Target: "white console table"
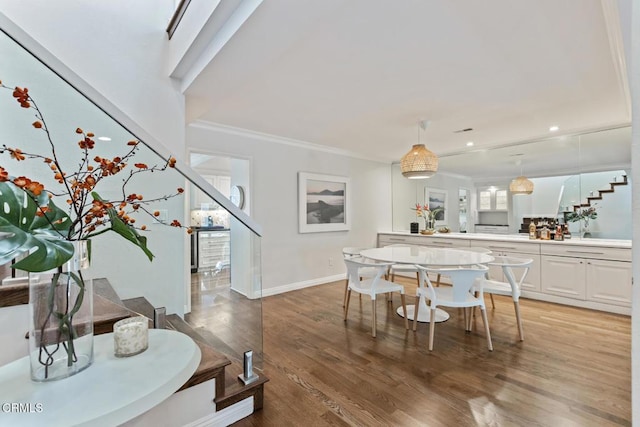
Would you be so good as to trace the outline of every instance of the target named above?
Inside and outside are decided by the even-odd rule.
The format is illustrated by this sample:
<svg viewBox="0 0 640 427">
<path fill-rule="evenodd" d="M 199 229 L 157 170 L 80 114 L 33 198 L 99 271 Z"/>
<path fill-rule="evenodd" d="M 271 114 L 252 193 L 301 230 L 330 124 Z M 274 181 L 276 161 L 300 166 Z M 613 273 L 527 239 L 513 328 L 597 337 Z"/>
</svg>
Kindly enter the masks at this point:
<svg viewBox="0 0 640 427">
<path fill-rule="evenodd" d="M 97 335 L 94 340 L 94 362 L 89 368 L 69 378 L 43 383 L 31 382 L 28 356 L 0 367 L 0 426 L 115 426 L 133 418 L 156 406 L 174 393 L 192 376 L 199 364 L 201 355 L 198 347 L 190 337 L 176 331 L 152 329 L 149 333 L 149 348 L 141 354 L 125 358 L 114 357 L 113 334 Z M 19 410 L 8 405 L 23 404 Z"/>
</svg>

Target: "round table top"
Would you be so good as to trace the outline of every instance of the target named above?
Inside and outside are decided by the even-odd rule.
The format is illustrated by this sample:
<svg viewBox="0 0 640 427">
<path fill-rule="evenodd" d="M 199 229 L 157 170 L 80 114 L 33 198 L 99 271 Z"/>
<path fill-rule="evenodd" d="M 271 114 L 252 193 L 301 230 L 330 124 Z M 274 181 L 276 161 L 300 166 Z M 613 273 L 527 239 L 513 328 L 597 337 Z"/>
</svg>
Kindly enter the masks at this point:
<svg viewBox="0 0 640 427">
<path fill-rule="evenodd" d="M 149 348 L 142 353 L 131 357 L 119 358 L 114 356 L 113 333 L 94 336 L 94 362 L 89 368 L 68 378 L 40 383 L 31 381 L 28 356 L 0 367 L 0 400 L 4 405 L 0 414 L 0 425 L 23 426 L 110 426 L 119 425 L 143 413 L 162 402 L 180 388 L 197 369 L 201 356 L 199 348 L 190 337 L 176 331 L 149 329 Z M 22 404 L 20 408 L 11 407 L 11 403 Z"/>
<path fill-rule="evenodd" d="M 9 232 L 0 232 L 0 240 L 13 237 L 16 234 Z"/>
<path fill-rule="evenodd" d="M 389 246 L 389 247 L 366 249 L 361 252 L 361 256 L 377 261 L 404 264 L 415 264 L 425 266 L 468 266 L 480 264 L 485 264 L 494 261 L 494 257 L 486 254 L 459 249 L 411 246 Z"/>
</svg>

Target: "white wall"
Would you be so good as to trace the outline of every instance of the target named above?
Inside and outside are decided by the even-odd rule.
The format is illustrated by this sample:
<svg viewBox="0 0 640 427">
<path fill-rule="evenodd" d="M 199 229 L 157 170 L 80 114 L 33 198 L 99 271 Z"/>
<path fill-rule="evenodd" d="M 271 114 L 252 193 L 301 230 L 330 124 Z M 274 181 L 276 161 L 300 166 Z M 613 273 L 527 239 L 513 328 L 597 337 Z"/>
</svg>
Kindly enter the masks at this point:
<svg viewBox="0 0 640 427">
<path fill-rule="evenodd" d="M 430 178 L 421 180 L 410 180 L 402 176 L 398 164 L 391 165 L 393 214 L 392 231 L 409 231 L 411 222 L 418 222 L 421 230 L 425 226 L 423 218 L 417 218 L 413 209 L 417 204 L 425 205 L 425 190 L 430 188 L 445 190 L 447 194 L 447 205 L 445 211 L 445 223 L 452 231 L 459 232 L 459 206 L 458 197 L 460 188 L 468 189 L 470 194 L 469 211 L 466 230 L 471 231 L 476 218 L 475 210 L 475 190 L 471 179 L 446 174 L 438 173 Z M 388 226 L 384 230 L 388 231 Z"/>
<path fill-rule="evenodd" d="M 261 241 L 262 265 L 262 287 L 265 295 L 308 285 L 321 283 L 328 279 L 341 277 L 345 270 L 342 260 L 341 249 L 346 246 L 375 246 L 377 231 L 387 228 L 391 221 L 391 181 L 389 165 L 311 149 L 298 145 L 274 142 L 276 139 L 253 134 L 197 125 L 187 127 L 187 143 L 190 150 L 211 152 L 216 150 L 221 154 L 251 159 L 252 177 L 251 189 L 248 194 L 252 208 L 252 215 L 263 228 L 263 237 Z M 352 209 L 352 228 L 348 231 L 298 234 L 298 172 L 310 172 L 351 177 Z"/>
<path fill-rule="evenodd" d="M 632 145 L 631 149 L 632 157 L 632 182 L 640 182 L 640 2 L 633 0 L 632 7 L 632 32 L 631 55 L 627 63 L 631 65 L 631 71 L 629 75 L 632 103 Z M 640 286 L 634 285 L 633 289 L 632 324 L 632 419 L 633 425 L 640 425 Z M 635 185 L 632 191 L 632 218 L 640 218 L 640 189 Z M 634 244 L 632 249 L 633 271 L 633 278 L 640 278 L 640 248 Z M 633 242 L 640 242 L 640 228 L 636 224 L 633 228 Z"/>
<path fill-rule="evenodd" d="M 149 133 L 180 157 L 184 151 L 184 98 L 176 89 L 174 82 L 167 76 L 165 64 L 168 42 L 165 30 L 173 12 L 173 0 L 154 0 L 152 4 L 145 2 L 122 0 L 99 1 L 65 0 L 50 1 L 46 0 L 0 0 L 0 11 L 28 33 L 45 48 L 132 118 Z"/>
</svg>

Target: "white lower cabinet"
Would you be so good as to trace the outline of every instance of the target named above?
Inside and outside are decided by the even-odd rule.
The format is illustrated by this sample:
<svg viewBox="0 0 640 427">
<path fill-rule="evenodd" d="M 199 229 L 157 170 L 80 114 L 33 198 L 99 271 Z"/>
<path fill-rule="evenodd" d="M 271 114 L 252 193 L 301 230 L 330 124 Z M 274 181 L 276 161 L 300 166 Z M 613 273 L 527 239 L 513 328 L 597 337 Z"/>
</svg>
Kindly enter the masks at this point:
<svg viewBox="0 0 640 427">
<path fill-rule="evenodd" d="M 613 261 L 606 260 L 586 259 L 586 266 L 587 292 L 586 298 L 591 301 L 621 305 L 630 307 L 632 299 L 632 269 L 631 262 Z"/>
<path fill-rule="evenodd" d="M 586 300 L 586 272 L 584 259 L 543 255 L 542 258 L 542 291 L 549 294 L 582 300 Z"/>
<path fill-rule="evenodd" d="M 402 243 L 414 245 L 463 249 L 467 247 L 483 247 L 492 251 L 492 255 L 532 259 L 533 261 L 522 287 L 527 297 L 589 308 L 626 314 L 630 314 L 632 291 L 632 278 L 631 249 L 627 247 L 604 247 L 600 245 L 577 245 L 569 243 L 513 240 L 508 238 L 491 240 L 473 237 L 472 233 L 464 238 L 414 235 L 380 234 L 378 238 L 379 246 Z M 490 277 L 495 280 L 506 281 L 501 267 L 490 266 Z M 520 278 L 521 271 L 514 269 L 514 273 Z"/>
</svg>

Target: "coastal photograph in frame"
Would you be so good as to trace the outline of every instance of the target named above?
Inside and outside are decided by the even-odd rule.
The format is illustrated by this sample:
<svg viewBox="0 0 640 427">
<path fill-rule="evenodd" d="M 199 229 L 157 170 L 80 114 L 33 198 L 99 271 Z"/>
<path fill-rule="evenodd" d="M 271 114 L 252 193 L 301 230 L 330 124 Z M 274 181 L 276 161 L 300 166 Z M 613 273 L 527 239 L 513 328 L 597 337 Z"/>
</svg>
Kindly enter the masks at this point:
<svg viewBox="0 0 640 427">
<path fill-rule="evenodd" d="M 431 211 L 438 208 L 443 209 L 435 215 L 435 222 L 434 226 L 439 226 L 446 225 L 447 201 L 447 191 L 442 189 L 432 188 L 425 188 L 425 202 L 428 206 Z"/>
<path fill-rule="evenodd" d="M 341 231 L 350 229 L 350 191 L 349 186 L 351 180 L 347 177 L 300 172 L 298 176 L 299 202 L 299 233 Z"/>
</svg>

